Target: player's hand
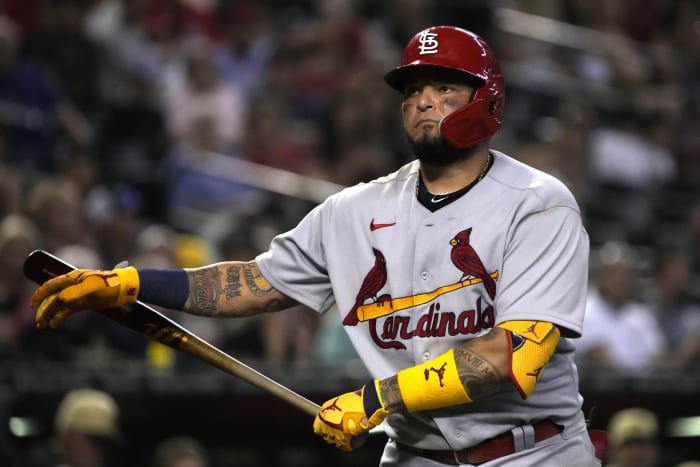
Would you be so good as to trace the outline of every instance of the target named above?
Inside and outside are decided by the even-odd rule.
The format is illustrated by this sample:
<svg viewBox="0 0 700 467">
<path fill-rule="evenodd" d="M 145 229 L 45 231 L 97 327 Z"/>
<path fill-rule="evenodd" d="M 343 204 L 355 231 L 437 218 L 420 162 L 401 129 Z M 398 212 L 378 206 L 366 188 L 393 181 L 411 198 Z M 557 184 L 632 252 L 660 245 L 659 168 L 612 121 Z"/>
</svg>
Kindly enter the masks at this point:
<svg viewBox="0 0 700 467">
<path fill-rule="evenodd" d="M 32 296 L 30 302 L 31 306 L 37 307 L 35 318 L 36 326 L 41 329 L 48 327 L 56 328 L 72 314 L 83 309 L 95 309 L 115 307 L 136 302 L 139 290 L 139 278 L 137 270 L 132 267 L 104 271 L 80 269 L 51 279 L 39 287 Z"/>
<path fill-rule="evenodd" d="M 388 413 L 381 401 L 377 379 L 356 391 L 344 394 L 325 402 L 322 406 L 313 423 L 314 432 L 323 438 L 327 442 L 345 451 L 351 451 L 354 447 L 352 442 L 354 438 L 370 430 L 381 423 L 386 417 Z"/>
</svg>

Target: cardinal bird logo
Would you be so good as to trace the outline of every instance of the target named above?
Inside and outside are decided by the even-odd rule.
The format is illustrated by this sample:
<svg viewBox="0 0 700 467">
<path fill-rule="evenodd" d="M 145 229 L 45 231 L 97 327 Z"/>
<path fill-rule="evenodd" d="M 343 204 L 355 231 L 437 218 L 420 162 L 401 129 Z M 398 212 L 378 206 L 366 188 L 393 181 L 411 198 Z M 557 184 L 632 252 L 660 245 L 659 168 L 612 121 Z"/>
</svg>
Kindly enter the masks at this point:
<svg viewBox="0 0 700 467">
<path fill-rule="evenodd" d="M 472 229 L 467 228 L 456 235 L 450 242 L 452 246 L 451 255 L 451 259 L 454 264 L 462 273 L 460 281 L 468 277 L 473 277 L 481 279 L 490 298 L 494 299 L 496 291 L 496 285 L 495 281 L 487 272 L 480 258 L 469 242 Z"/>
<path fill-rule="evenodd" d="M 384 255 L 374 247 L 373 251 L 375 258 L 375 262 L 373 266 L 365 277 L 356 298 L 355 304 L 343 320 L 343 324 L 347 326 L 354 326 L 358 324 L 357 308 L 362 305 L 368 299 L 373 299 L 375 302 L 380 301 L 376 294 L 385 286 L 387 279 L 386 261 Z"/>
</svg>

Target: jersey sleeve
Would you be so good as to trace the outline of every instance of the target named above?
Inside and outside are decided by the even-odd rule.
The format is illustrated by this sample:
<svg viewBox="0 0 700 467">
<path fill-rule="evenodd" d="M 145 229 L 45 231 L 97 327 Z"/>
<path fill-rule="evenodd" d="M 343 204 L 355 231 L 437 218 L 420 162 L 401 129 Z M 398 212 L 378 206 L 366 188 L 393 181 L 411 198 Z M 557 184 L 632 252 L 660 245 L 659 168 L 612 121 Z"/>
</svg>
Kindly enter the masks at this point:
<svg viewBox="0 0 700 467">
<path fill-rule="evenodd" d="M 588 281 L 589 240 L 578 211 L 568 206 L 550 208 L 530 214 L 514 225 L 509 235 L 505 249 L 502 280 L 496 302 L 497 324 L 510 320 L 538 320 L 552 322 L 560 327 L 564 337 L 580 337 L 582 331 Z"/>
<path fill-rule="evenodd" d="M 274 288 L 289 297 L 319 312 L 324 312 L 334 304 L 331 285 L 329 280 L 323 246 L 324 224 L 324 203 L 313 209 L 296 227 L 289 231 L 276 236 L 272 241 L 269 249 L 256 257 L 255 261 L 261 272 Z"/>
</svg>

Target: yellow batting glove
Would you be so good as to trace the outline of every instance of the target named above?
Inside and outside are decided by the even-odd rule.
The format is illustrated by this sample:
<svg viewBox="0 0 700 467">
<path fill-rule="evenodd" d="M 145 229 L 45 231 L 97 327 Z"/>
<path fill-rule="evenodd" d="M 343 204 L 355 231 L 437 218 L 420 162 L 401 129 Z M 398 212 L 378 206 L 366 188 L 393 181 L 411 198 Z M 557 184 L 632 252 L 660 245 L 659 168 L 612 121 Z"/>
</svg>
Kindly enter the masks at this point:
<svg viewBox="0 0 700 467">
<path fill-rule="evenodd" d="M 46 282 L 35 291 L 31 298 L 30 304 L 37 309 L 35 317 L 36 326 L 41 329 L 48 327 L 56 328 L 74 312 L 86 309 L 95 309 L 116 307 L 137 301 L 140 283 L 137 270 L 132 267 L 104 271 L 79 269 L 54 278 Z"/>
<path fill-rule="evenodd" d="M 327 442 L 345 451 L 352 451 L 353 447 L 352 442 L 354 438 L 370 430 L 381 423 L 389 413 L 382 404 L 379 388 L 379 380 L 374 380 L 358 390 L 338 396 L 324 403 L 316 417 L 313 424 L 314 432 L 323 438 Z"/>
</svg>

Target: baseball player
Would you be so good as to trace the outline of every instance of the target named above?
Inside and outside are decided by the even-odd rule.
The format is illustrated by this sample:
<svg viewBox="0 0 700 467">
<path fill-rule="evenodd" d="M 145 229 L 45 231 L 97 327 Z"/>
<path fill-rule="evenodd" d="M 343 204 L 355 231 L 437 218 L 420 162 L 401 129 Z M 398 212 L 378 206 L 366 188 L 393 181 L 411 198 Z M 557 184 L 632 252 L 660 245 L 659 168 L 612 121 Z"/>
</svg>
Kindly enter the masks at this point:
<svg viewBox="0 0 700 467">
<path fill-rule="evenodd" d="M 417 159 L 384 177 L 342 190 L 312 210 L 295 228 L 274 238 L 269 249 L 250 262 L 227 261 L 195 269 L 175 270 L 140 270 L 130 267 L 106 271 L 78 270 L 45 283 L 32 297 L 38 327 L 56 326 L 77 310 L 126 304 L 138 300 L 205 316 L 242 316 L 285 309 L 300 302 L 322 313 L 336 308 L 349 337 L 373 378 L 362 387 L 324 402 L 313 423 L 314 432 L 343 450 L 353 450 L 357 437 L 383 422 L 388 438 L 379 466 L 423 467 L 452 465 L 585 467 L 600 465 L 584 421 L 572 340 L 581 334 L 587 283 L 589 242 L 575 198 L 560 181 L 489 147 L 489 140 L 503 124 L 504 80 L 492 50 L 481 37 L 457 27 L 439 26 L 420 31 L 407 43 L 400 66 L 387 72 L 384 81 L 404 95 L 401 107 L 404 130 Z"/>
</svg>

